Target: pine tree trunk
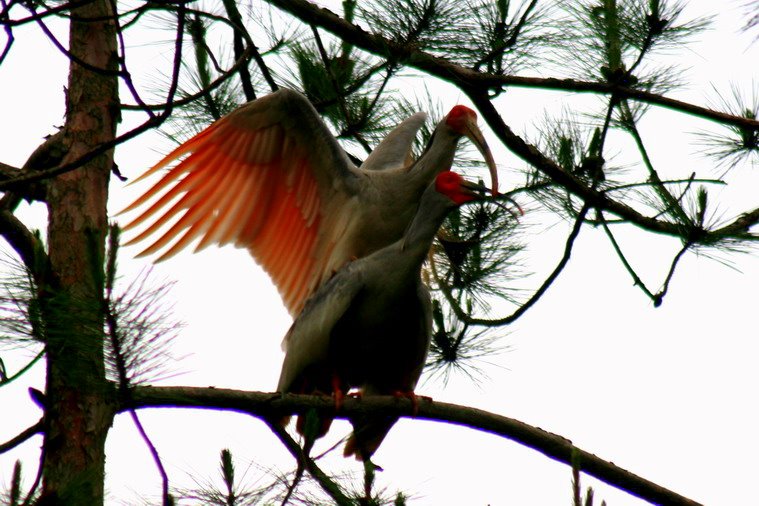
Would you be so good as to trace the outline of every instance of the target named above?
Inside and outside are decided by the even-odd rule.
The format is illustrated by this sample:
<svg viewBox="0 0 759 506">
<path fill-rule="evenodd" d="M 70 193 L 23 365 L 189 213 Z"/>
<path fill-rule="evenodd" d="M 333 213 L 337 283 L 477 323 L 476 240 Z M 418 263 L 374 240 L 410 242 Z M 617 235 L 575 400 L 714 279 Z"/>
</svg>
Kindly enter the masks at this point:
<svg viewBox="0 0 759 506">
<path fill-rule="evenodd" d="M 109 177 L 113 162 L 113 150 L 97 157 L 75 170 L 57 177 L 49 182 L 48 195 L 49 221 L 48 225 L 49 285 L 43 288 L 47 346 L 47 376 L 42 503 L 92 505 L 104 504 L 105 439 L 113 418 L 113 397 L 105 378 L 102 317 L 99 303 L 102 290 L 102 261 L 107 221 L 106 207 Z M 118 100 L 116 29 L 112 19 L 114 2 L 95 0 L 73 10 L 70 27 L 70 50 L 72 55 L 66 100 L 67 114 L 64 132 L 70 149 L 63 163 L 74 161 L 102 143 L 113 139 L 119 117 Z M 85 62 L 90 68 L 78 64 L 75 59 Z"/>
</svg>

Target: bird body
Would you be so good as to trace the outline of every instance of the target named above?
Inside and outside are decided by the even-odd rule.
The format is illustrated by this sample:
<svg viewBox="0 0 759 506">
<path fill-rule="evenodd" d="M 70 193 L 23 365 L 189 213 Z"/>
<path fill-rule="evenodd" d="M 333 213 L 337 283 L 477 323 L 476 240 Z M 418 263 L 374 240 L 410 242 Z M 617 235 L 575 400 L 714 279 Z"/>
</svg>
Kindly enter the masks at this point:
<svg viewBox="0 0 759 506">
<path fill-rule="evenodd" d="M 464 135 L 472 139 L 483 154 L 491 170 L 494 192 L 498 181 L 492 156 L 476 123 L 476 113 L 463 106 L 456 106 L 436 128 L 427 149 L 415 162 L 409 163 L 410 146 L 427 115 L 418 112 L 400 124 L 380 143 L 359 168 L 352 163 L 308 100 L 297 92 L 284 89 L 243 105 L 177 148 L 135 181 L 159 172 L 176 160 L 182 159 L 124 211 L 144 208 L 125 228 L 150 224 L 128 242 L 133 243 L 149 239 L 153 241 L 140 255 L 160 254 L 159 261 L 171 256 L 198 239 L 196 251 L 212 244 L 230 244 L 247 249 L 274 281 L 290 314 L 296 317 L 308 296 L 347 262 L 366 255 L 399 239 L 414 215 L 422 193 L 438 173 L 451 167 L 458 140 Z"/>
<path fill-rule="evenodd" d="M 465 201 L 475 198 L 461 177 L 451 172 L 442 172 L 424 192 L 411 223 L 401 239 L 345 266 L 315 292 L 287 333 L 288 347 L 277 389 L 281 392 L 311 393 L 336 391 L 339 396 L 354 387 L 364 395 L 387 395 L 413 392 L 424 366 L 432 332 L 430 295 L 421 278 L 421 269 L 434 236 L 448 211 Z M 354 434 L 346 446 L 346 455 L 353 454 L 361 460 L 369 459 L 397 418 L 354 419 Z M 328 423 L 323 426 L 323 433 L 328 427 Z"/>
</svg>

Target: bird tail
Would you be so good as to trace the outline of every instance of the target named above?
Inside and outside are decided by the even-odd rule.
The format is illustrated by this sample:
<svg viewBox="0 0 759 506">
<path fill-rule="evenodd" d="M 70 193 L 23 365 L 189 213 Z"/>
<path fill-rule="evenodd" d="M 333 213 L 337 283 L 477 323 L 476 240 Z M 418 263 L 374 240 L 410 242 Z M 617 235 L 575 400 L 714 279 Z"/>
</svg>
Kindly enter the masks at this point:
<svg viewBox="0 0 759 506">
<path fill-rule="evenodd" d="M 388 433 L 397 420 L 397 417 L 370 420 L 365 423 L 357 421 L 353 421 L 354 430 L 346 443 L 344 450 L 344 457 L 354 456 L 358 461 L 368 461 L 377 450 Z"/>
<path fill-rule="evenodd" d="M 334 419 L 333 417 L 318 416 L 313 428 L 308 424 L 313 423 L 310 413 L 305 415 L 298 415 L 296 422 L 296 428 L 297 432 L 305 437 L 309 437 L 313 433 L 313 439 L 318 439 L 326 435 L 329 430 Z"/>
</svg>

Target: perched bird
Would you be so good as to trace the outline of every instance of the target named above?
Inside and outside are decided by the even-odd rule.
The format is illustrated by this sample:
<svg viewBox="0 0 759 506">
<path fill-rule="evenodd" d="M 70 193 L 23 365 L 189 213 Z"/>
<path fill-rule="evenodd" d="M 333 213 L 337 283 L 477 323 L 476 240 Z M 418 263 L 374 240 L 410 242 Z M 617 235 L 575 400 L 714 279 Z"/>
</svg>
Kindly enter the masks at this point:
<svg viewBox="0 0 759 506">
<path fill-rule="evenodd" d="M 470 183 L 454 172 L 447 171 L 439 174 L 423 193 L 412 222 L 400 240 L 346 265 L 316 291 L 292 325 L 286 338 L 289 344 L 276 391 L 296 393 L 335 392 L 336 402 L 352 388 L 358 389 L 361 395 L 412 395 L 424 366 L 431 338 L 432 326 L 430 295 L 421 278 L 421 269 L 435 235 L 447 213 L 460 204 L 482 196 L 473 190 L 485 190 L 481 186 Z M 354 433 L 346 444 L 345 455 L 355 455 L 358 460 L 369 460 L 397 419 L 397 417 L 353 419 Z M 325 419 L 317 436 L 321 436 L 328 430 L 331 419 Z"/>
<path fill-rule="evenodd" d="M 184 158 L 122 212 L 142 208 L 141 213 L 124 228 L 129 229 L 151 223 L 128 243 L 153 241 L 140 255 L 160 254 L 159 260 L 170 257 L 198 238 L 197 251 L 211 244 L 233 244 L 247 249 L 273 280 L 290 314 L 296 317 L 308 296 L 346 262 L 366 255 L 399 239 L 415 214 L 422 193 L 439 172 L 450 169 L 459 138 L 466 136 L 476 144 L 490 168 L 493 192 L 497 192 L 497 178 L 494 160 L 476 121 L 476 113 L 465 106 L 455 106 L 437 126 L 423 154 L 414 162 L 409 161 L 410 146 L 427 115 L 418 112 L 400 124 L 379 144 L 360 167 L 355 167 L 306 97 L 292 90 L 283 89 L 244 105 L 189 139 L 135 181 L 139 181 Z"/>
</svg>

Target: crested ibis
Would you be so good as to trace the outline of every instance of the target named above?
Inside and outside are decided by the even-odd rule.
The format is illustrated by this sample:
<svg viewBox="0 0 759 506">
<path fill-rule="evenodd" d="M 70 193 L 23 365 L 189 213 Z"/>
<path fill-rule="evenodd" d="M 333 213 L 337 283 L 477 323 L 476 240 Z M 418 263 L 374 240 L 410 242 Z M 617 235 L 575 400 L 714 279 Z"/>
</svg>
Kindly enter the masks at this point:
<svg viewBox="0 0 759 506">
<path fill-rule="evenodd" d="M 446 171 L 437 175 L 433 183 L 424 191 L 410 226 L 399 240 L 364 257 L 348 263 L 314 293 L 292 325 L 285 339 L 289 342 L 276 391 L 298 393 L 335 392 L 336 402 L 352 388 L 356 388 L 363 396 L 400 394 L 411 396 L 423 369 L 431 339 L 432 323 L 430 295 L 421 278 L 421 269 L 435 235 L 448 212 L 460 204 L 481 197 L 472 190 L 484 188 L 471 184 L 454 172 Z M 360 460 L 369 460 L 398 417 L 353 419 L 354 431 L 345 448 L 345 456 L 354 455 Z M 317 436 L 321 436 L 328 430 L 331 419 L 325 419 Z M 299 418 L 299 431 L 303 432 L 303 424 Z"/>
<path fill-rule="evenodd" d="M 425 152 L 414 162 L 408 162 L 411 145 L 427 115 L 418 113 L 405 120 L 382 141 L 359 168 L 354 166 L 309 101 L 298 92 L 284 89 L 245 104 L 187 141 L 134 181 L 139 181 L 184 158 L 122 212 L 142 207 L 142 212 L 124 228 L 130 229 L 154 220 L 128 243 L 149 239 L 153 242 L 139 255 L 161 254 L 158 260 L 166 259 L 200 238 L 195 251 L 212 244 L 232 244 L 246 248 L 271 277 L 291 315 L 297 316 L 307 297 L 346 262 L 366 255 L 399 239 L 414 215 L 421 194 L 438 173 L 451 167 L 458 140 L 463 136 L 470 138 L 482 153 L 491 171 L 493 194 L 498 190 L 495 162 L 476 121 L 476 113 L 465 106 L 454 106 L 435 130 Z M 170 227 L 159 235 L 162 226 Z"/>
</svg>

